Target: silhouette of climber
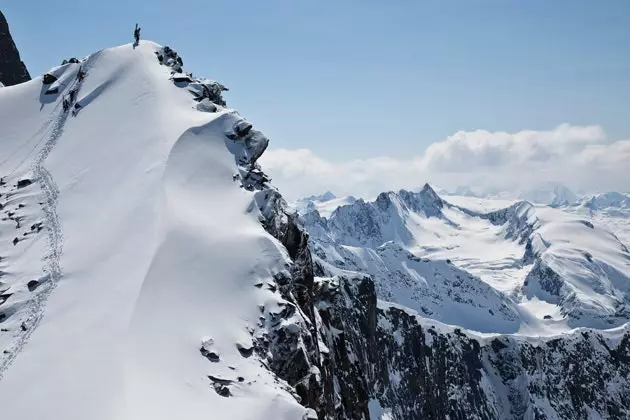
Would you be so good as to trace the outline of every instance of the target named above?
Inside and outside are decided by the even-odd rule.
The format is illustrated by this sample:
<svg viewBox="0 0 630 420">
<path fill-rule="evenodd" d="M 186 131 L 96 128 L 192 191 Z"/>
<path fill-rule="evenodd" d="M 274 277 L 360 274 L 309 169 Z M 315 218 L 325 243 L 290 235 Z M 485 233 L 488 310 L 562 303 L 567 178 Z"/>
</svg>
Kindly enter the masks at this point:
<svg viewBox="0 0 630 420">
<path fill-rule="evenodd" d="M 63 106 L 64 112 L 67 112 L 69 110 L 70 104 L 67 98 L 64 98 L 63 102 Z"/>
<path fill-rule="evenodd" d="M 140 26 L 139 28 L 137 22 L 135 28 L 134 32 L 135 44 L 139 44 L 140 37 L 140 33 L 141 29 Z"/>
<path fill-rule="evenodd" d="M 81 81 L 83 80 L 85 76 L 85 72 L 81 69 L 80 69 L 77 74 L 77 78 L 80 82 Z"/>
</svg>

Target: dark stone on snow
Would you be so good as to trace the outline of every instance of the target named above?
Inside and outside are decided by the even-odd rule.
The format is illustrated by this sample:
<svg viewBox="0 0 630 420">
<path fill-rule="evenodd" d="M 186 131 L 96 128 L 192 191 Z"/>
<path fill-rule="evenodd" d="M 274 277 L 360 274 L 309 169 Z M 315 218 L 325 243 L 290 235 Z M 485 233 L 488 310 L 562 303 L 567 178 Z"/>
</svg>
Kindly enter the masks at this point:
<svg viewBox="0 0 630 420">
<path fill-rule="evenodd" d="M 40 232 L 43 228 L 43 222 L 38 222 L 31 225 L 30 230 L 33 231 L 37 230 L 37 232 Z"/>
<path fill-rule="evenodd" d="M 234 130 L 235 134 L 239 137 L 243 137 L 247 135 L 251 130 L 254 126 L 249 122 L 245 120 L 241 120 L 234 125 Z"/>
<path fill-rule="evenodd" d="M 226 397 L 230 397 L 231 395 L 231 393 L 228 387 L 221 385 L 215 384 L 214 387 L 215 391 L 221 396 Z"/>
<path fill-rule="evenodd" d="M 20 189 L 28 186 L 32 184 L 33 182 L 32 180 L 28 179 L 19 179 L 17 183 L 17 188 Z"/>
<path fill-rule="evenodd" d="M 57 77 L 51 74 L 47 73 L 43 75 L 43 78 L 42 83 L 46 85 L 54 83 L 57 79 Z"/>
<path fill-rule="evenodd" d="M 233 381 L 213 376 L 214 375 L 208 375 L 208 377 L 213 383 L 213 387 L 216 392 L 223 397 L 228 397 L 232 395 L 228 387 Z"/>
<path fill-rule="evenodd" d="M 590 228 L 590 229 L 594 229 L 594 225 L 590 222 L 585 220 L 580 220 L 580 224 L 581 223 Z"/>
<path fill-rule="evenodd" d="M 219 354 L 213 351 L 206 350 L 203 346 L 200 350 L 201 354 L 205 357 L 210 361 L 215 363 L 220 361 L 220 357 Z"/>
<path fill-rule="evenodd" d="M 27 283 L 28 290 L 32 292 L 33 291 L 40 285 L 40 282 L 36 280 L 32 280 Z"/>
<path fill-rule="evenodd" d="M 208 375 L 208 377 L 213 383 L 217 383 L 223 385 L 228 385 L 232 383 L 232 381 L 227 379 L 220 378 L 212 375 Z"/>
<path fill-rule="evenodd" d="M 254 348 L 255 347 L 244 347 L 242 344 L 238 343 L 237 342 L 236 346 L 238 350 L 242 357 L 248 358 L 249 357 L 253 354 Z"/>
<path fill-rule="evenodd" d="M 77 58 L 73 57 L 69 59 L 64 59 L 61 64 L 64 65 L 70 63 L 79 64 L 80 62 Z"/>
<path fill-rule="evenodd" d="M 0 294 L 0 305 L 4 304 L 8 299 L 9 297 L 13 295 L 13 293 L 4 293 Z"/>
</svg>

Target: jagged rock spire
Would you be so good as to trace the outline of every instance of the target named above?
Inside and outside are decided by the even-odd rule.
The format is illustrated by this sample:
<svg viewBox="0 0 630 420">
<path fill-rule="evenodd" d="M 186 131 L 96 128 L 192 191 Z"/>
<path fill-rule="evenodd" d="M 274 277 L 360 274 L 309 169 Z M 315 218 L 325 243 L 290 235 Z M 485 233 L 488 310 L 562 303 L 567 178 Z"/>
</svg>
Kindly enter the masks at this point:
<svg viewBox="0 0 630 420">
<path fill-rule="evenodd" d="M 19 52 L 11 36 L 6 18 L 0 10 L 0 83 L 6 86 L 9 86 L 21 83 L 31 79 L 30 75 L 25 65 L 20 58 Z"/>
</svg>

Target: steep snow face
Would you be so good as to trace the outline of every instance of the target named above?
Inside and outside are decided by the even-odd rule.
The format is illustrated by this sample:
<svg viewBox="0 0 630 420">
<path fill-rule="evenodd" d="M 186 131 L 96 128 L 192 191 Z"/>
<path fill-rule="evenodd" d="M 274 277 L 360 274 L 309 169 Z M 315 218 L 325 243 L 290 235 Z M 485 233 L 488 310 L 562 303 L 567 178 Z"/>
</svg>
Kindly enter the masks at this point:
<svg viewBox="0 0 630 420">
<path fill-rule="evenodd" d="M 255 194 L 244 189 L 260 175 L 255 162 L 268 141 L 233 111 L 204 100 L 193 102 L 194 82 L 171 80 L 171 68 L 160 64 L 156 56 L 165 50 L 149 41 L 136 46 L 126 45 L 95 53 L 78 64 L 68 64 L 56 70 L 58 93 L 45 94 L 51 86 L 42 84 L 42 78 L 0 90 L 0 208 L 3 213 L 0 230 L 0 376 L 0 405 L 5 418 L 35 419 L 48 418 L 110 420 L 197 418 L 204 413 L 216 418 L 245 419 L 300 419 L 306 412 L 283 381 L 277 379 L 251 351 L 254 330 L 260 330 L 261 307 L 272 308 L 285 304 L 275 289 L 256 287 L 284 271 L 290 261 L 285 249 L 260 226 L 257 213 L 249 211 Z M 69 98 L 72 109 L 64 111 L 63 98 Z M 77 76 L 81 69 L 86 75 L 82 82 Z"/>
<path fill-rule="evenodd" d="M 402 190 L 398 193 L 381 193 L 374 202 L 366 202 L 361 199 L 350 205 L 338 207 L 332 214 L 329 221 L 329 227 L 336 241 L 348 246 L 367 246 L 375 248 L 388 241 L 392 241 L 411 246 L 416 236 L 421 232 L 423 228 L 420 218 L 432 217 L 438 219 L 443 217 L 442 212 L 443 202 L 428 185 L 418 193 L 414 193 Z"/>
<path fill-rule="evenodd" d="M 341 275 L 356 271 L 373 277 L 379 298 L 411 308 L 423 316 L 476 331 L 536 335 L 556 334 L 577 327 L 609 328 L 628 322 L 630 315 L 625 308 L 630 304 L 630 253 L 614 234 L 599 226 L 561 210 L 520 201 L 513 203 L 467 197 L 449 197 L 449 203 L 441 199 L 428 186 L 419 195 L 405 192 L 381 194 L 375 202 L 359 201 L 350 206 L 340 207 L 327 219 L 315 211 L 302 216 L 303 223 L 311 235 L 313 250 L 322 275 Z"/>
</svg>

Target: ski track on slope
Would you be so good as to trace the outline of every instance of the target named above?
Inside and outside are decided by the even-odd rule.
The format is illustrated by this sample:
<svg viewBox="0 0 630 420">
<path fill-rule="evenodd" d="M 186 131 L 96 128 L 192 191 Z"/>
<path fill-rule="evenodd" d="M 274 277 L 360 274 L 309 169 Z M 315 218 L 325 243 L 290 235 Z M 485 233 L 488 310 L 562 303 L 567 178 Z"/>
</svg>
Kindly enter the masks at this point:
<svg viewBox="0 0 630 420">
<path fill-rule="evenodd" d="M 22 325 L 26 329 L 16 340 L 4 359 L 0 363 L 0 379 L 21 351 L 40 322 L 44 313 L 46 301 L 57 285 L 62 275 L 60 260 L 63 250 L 63 234 L 60 221 L 56 211 L 59 190 L 51 174 L 44 166 L 45 161 L 54 148 L 63 131 L 66 121 L 73 110 L 63 111 L 60 101 L 54 108 L 57 112 L 57 117 L 48 120 L 38 132 L 44 131 L 53 122 L 53 127 L 41 150 L 37 155 L 32 165 L 32 169 L 35 179 L 39 184 L 44 197 L 42 207 L 44 222 L 48 238 L 48 254 L 44 258 L 43 274 L 42 279 L 46 279 L 40 292 L 36 294 L 28 304 L 27 315 Z M 87 77 L 88 70 L 100 54 L 97 52 L 82 63 L 80 69 L 85 72 Z M 76 81 L 59 94 L 63 99 L 64 91 L 76 89 L 79 94 L 83 81 Z M 31 151 L 11 173 L 15 172 L 27 159 Z M 46 137 L 44 137 L 35 145 L 34 150 L 38 147 Z"/>
</svg>

